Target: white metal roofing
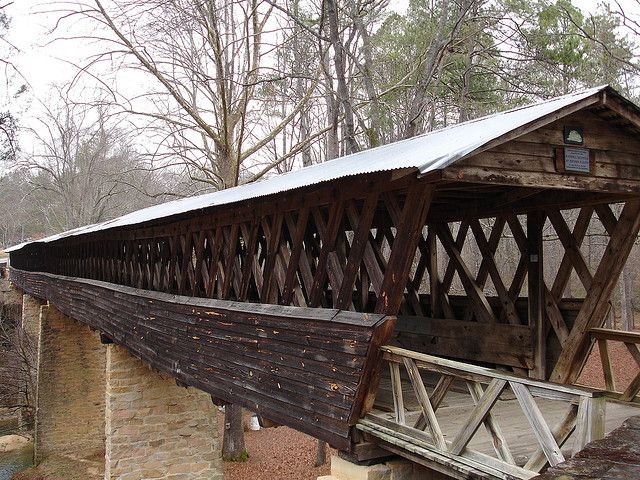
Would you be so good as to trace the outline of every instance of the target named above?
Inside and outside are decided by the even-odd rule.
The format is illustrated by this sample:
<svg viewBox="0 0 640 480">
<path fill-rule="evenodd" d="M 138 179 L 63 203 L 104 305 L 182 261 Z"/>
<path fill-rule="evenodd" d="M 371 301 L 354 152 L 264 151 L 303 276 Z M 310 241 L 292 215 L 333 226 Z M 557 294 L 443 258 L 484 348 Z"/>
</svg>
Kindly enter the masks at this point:
<svg viewBox="0 0 640 480">
<path fill-rule="evenodd" d="M 415 168 L 422 174 L 443 168 L 463 158 L 489 142 L 512 131 L 605 90 L 608 86 L 600 86 L 538 103 L 451 126 L 409 139 L 367 150 L 269 178 L 263 181 L 243 185 L 233 188 L 208 194 L 176 200 L 139 210 L 105 222 L 81 227 L 45 238 L 37 242 L 51 242 L 62 238 L 146 222 L 209 207 L 223 205 L 316 184 L 349 176 L 376 172 L 410 168 Z M 17 251 L 31 241 L 8 248 L 6 252 Z"/>
</svg>

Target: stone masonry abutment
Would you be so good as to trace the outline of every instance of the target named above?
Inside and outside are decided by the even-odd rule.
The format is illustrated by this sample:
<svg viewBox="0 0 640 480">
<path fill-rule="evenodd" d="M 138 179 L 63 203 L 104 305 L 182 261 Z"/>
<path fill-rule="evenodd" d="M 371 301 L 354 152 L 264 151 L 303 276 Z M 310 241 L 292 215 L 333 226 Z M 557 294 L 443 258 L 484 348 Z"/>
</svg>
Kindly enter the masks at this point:
<svg viewBox="0 0 640 480">
<path fill-rule="evenodd" d="M 35 459 L 37 463 L 50 456 L 76 456 L 87 457 L 103 455 L 104 449 L 106 346 L 101 344 L 98 334 L 82 324 L 66 316 L 51 305 L 43 305 L 40 310 L 40 337 L 38 357 L 38 380 L 35 437 Z"/>
<path fill-rule="evenodd" d="M 216 420 L 216 411 L 209 395 L 197 389 L 178 386 L 173 378 L 154 371 L 122 347 L 110 343 L 107 352 L 106 400 L 106 447 L 105 480 L 133 480 L 157 478 L 177 480 L 211 480 L 223 478 L 220 445 Z"/>
<path fill-rule="evenodd" d="M 22 328 L 37 341 L 37 375 L 34 453 L 36 464 L 49 457 L 98 461 L 106 480 L 137 480 L 158 478 L 176 480 L 214 480 L 223 478 L 221 450 L 216 418 L 216 410 L 208 394 L 196 389 L 178 386 L 173 378 L 153 370 L 122 347 L 114 344 L 102 344 L 99 333 L 60 312 L 56 307 L 24 294 Z"/>
</svg>

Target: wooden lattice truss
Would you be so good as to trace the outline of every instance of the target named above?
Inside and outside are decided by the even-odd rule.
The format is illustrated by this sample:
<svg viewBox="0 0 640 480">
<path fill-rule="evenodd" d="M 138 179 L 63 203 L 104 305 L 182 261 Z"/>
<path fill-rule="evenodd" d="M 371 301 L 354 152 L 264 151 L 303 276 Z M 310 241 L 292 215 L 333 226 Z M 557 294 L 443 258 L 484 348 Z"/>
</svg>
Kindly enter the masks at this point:
<svg viewBox="0 0 640 480">
<path fill-rule="evenodd" d="M 191 296 L 288 305 L 342 309 L 422 318 L 422 326 L 447 326 L 460 334 L 458 349 L 466 349 L 465 331 L 477 332 L 480 338 L 499 337 L 499 331 L 520 337 L 517 343 L 484 349 L 476 355 L 450 351 L 448 355 L 510 366 L 516 371 L 563 382 L 575 381 L 589 346 L 587 329 L 601 325 L 609 306 L 609 298 L 640 226 L 640 201 L 627 200 L 618 216 L 610 206 L 611 197 L 559 195 L 528 188 L 515 188 L 507 191 L 519 208 L 507 204 L 489 216 L 465 214 L 451 209 L 451 195 L 467 199 L 505 198 L 503 189 L 416 180 L 411 175 L 397 178 L 387 172 L 298 195 L 286 195 L 277 200 L 195 216 L 160 225 L 69 239 L 53 246 L 53 254 L 46 255 L 44 269 L 52 273 L 96 279 L 138 288 Z M 591 222 L 598 219 L 611 239 L 594 273 L 579 250 Z M 545 224 L 555 232 L 564 250 L 555 278 L 545 280 L 542 234 Z M 563 307 L 563 294 L 573 270 L 587 292 L 583 300 L 572 301 L 579 308 L 574 319 Z M 511 241 L 510 255 L 518 258 L 516 269 L 505 273 L 495 258 L 502 242 Z M 576 201 L 583 204 L 572 227 L 562 214 L 566 207 L 576 209 Z M 464 250 L 467 245 L 474 249 L 479 266 L 473 269 Z M 456 279 L 465 296 L 451 294 Z M 517 345 L 522 352 L 510 351 Z"/>
</svg>

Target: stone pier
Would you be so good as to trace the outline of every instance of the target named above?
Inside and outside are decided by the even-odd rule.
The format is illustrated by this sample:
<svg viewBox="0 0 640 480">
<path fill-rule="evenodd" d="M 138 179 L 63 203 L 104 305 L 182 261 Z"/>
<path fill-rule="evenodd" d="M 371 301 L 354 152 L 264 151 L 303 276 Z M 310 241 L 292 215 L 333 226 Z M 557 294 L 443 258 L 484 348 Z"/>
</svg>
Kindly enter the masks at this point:
<svg viewBox="0 0 640 480">
<path fill-rule="evenodd" d="M 146 364 L 115 344 L 102 344 L 99 332 L 92 332 L 87 326 L 68 317 L 51 305 L 25 294 L 22 299 L 22 328 L 34 342 L 36 376 L 35 397 L 35 462 L 40 463 L 48 458 L 63 458 L 78 464 L 78 468 L 85 469 L 90 463 L 98 476 L 110 480 L 138 480 L 159 478 L 173 480 L 223 480 L 223 471 L 215 408 L 209 395 L 199 390 L 178 386 L 173 378 L 150 369 Z"/>
<path fill-rule="evenodd" d="M 41 306 L 40 311 L 40 338 L 38 356 L 38 384 L 36 405 L 35 456 L 36 463 L 50 456 L 83 457 L 98 457 L 104 453 L 105 390 L 106 347 L 102 345 L 98 334 L 90 331 L 88 327 L 64 315 L 52 306 Z"/>
<path fill-rule="evenodd" d="M 172 378 L 154 371 L 121 347 L 111 344 L 107 349 L 106 382 L 106 451 L 105 480 L 175 479 L 186 480 L 214 480 L 223 478 L 220 444 L 216 420 L 216 410 L 209 396 L 200 390 L 178 386 Z"/>
<path fill-rule="evenodd" d="M 21 326 L 23 331 L 32 338 L 36 345 L 39 342 L 40 336 L 41 321 L 40 323 L 41 306 L 45 303 L 43 301 L 28 294 L 22 294 L 22 309 Z"/>
</svg>

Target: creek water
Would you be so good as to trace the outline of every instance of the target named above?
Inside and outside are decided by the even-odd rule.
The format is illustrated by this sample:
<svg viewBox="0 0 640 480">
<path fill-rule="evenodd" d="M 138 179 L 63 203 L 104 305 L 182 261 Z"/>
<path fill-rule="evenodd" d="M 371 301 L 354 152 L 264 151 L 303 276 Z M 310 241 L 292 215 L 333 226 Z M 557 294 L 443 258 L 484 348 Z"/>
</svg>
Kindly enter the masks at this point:
<svg viewBox="0 0 640 480">
<path fill-rule="evenodd" d="M 11 480 L 14 473 L 24 468 L 32 465 L 33 451 L 33 444 L 28 445 L 19 449 L 7 452 L 0 452 L 0 480 Z"/>
</svg>

